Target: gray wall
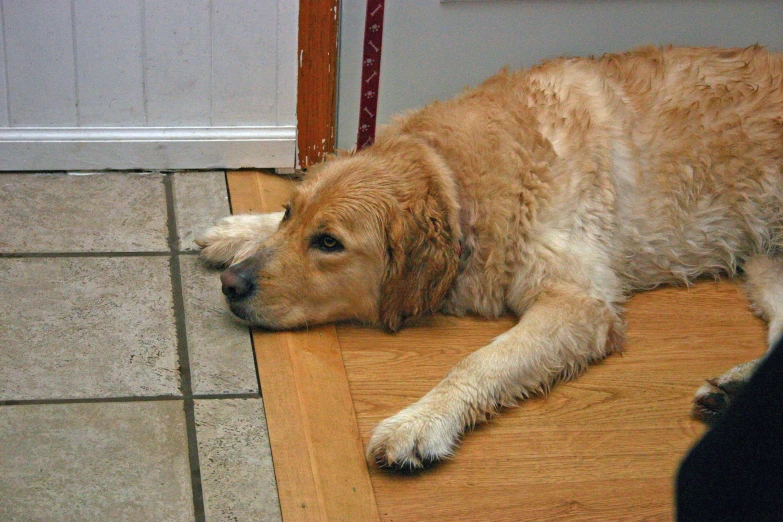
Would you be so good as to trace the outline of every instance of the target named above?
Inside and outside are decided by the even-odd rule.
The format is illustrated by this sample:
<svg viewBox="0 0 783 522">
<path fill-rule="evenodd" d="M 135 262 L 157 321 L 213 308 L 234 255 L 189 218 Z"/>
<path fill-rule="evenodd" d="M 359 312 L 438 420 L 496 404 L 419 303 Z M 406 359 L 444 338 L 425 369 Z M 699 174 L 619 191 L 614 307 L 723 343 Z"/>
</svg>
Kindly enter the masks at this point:
<svg viewBox="0 0 783 522">
<path fill-rule="evenodd" d="M 386 5 L 379 104 L 379 124 L 387 123 L 391 115 L 423 105 L 435 99 L 447 98 L 495 73 L 503 66 L 528 67 L 544 59 L 565 55 L 583 55 L 619 51 L 643 44 L 672 44 L 698 46 L 745 46 L 758 43 L 783 52 L 783 0 L 547 0 L 450 2 L 440 3 L 436 0 L 387 0 Z M 341 38 L 338 113 L 338 147 L 351 149 L 356 143 L 365 8 L 366 0 L 342 0 Z"/>
</svg>

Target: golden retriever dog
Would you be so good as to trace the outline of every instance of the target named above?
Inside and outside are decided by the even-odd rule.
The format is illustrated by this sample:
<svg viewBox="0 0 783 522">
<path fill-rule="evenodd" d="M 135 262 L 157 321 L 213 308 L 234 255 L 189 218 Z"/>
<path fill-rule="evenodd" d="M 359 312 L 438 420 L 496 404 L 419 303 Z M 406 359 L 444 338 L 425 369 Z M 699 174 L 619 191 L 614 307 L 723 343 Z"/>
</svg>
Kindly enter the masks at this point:
<svg viewBox="0 0 783 522">
<path fill-rule="evenodd" d="M 311 169 L 283 213 L 226 217 L 199 239 L 203 258 L 213 264 L 230 266 L 220 277 L 232 312 L 253 324 L 277 330 L 345 319 L 377 324 L 392 332 L 425 313 L 517 315 L 518 324 L 456 365 L 430 393 L 376 427 L 367 448 L 368 457 L 382 466 L 414 470 L 450 456 L 464 431 L 503 407 L 578 375 L 590 364 L 620 349 L 624 340 L 623 303 L 632 293 L 665 284 L 687 284 L 700 276 L 745 275 L 751 302 L 768 323 L 770 344 L 783 334 L 783 186 L 783 56 L 755 47 L 745 49 L 649 48 L 595 58 L 557 59 L 517 73 L 504 71 L 454 99 L 433 104 L 399 118 L 384 131 L 374 145 L 359 152 L 338 155 Z M 753 369 L 753 361 L 706 382 L 696 393 L 694 412 L 704 418 L 717 414 Z"/>
</svg>

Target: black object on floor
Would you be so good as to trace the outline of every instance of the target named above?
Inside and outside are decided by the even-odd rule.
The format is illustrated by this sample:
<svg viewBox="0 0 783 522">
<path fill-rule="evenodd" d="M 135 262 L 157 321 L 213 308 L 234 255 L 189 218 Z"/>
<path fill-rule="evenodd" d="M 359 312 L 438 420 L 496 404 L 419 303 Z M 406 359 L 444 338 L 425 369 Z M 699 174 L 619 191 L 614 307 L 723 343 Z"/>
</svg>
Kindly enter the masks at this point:
<svg viewBox="0 0 783 522">
<path fill-rule="evenodd" d="M 757 370 L 747 385 L 737 395 L 727 411 L 685 458 L 678 473 L 676 489 L 677 522 L 705 521 L 783 521 L 783 341 L 776 346 Z"/>
</svg>

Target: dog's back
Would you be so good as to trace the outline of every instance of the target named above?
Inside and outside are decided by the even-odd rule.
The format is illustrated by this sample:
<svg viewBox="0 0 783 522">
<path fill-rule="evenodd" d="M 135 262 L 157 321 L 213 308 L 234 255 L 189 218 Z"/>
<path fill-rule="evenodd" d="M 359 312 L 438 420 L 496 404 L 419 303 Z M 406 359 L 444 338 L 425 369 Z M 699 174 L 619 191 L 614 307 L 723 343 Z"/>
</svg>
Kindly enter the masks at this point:
<svg viewBox="0 0 783 522">
<path fill-rule="evenodd" d="M 647 288 L 666 283 L 680 283 L 705 274 L 734 273 L 743 260 L 754 253 L 777 251 L 783 244 L 783 56 L 757 47 L 742 49 L 648 48 L 598 58 L 559 59 L 507 76 L 517 100 L 533 113 L 537 131 L 551 143 L 560 161 L 551 163 L 557 177 L 571 179 L 556 185 L 578 187 L 563 199 L 571 202 L 577 192 L 612 209 L 614 214 L 603 216 L 605 230 L 612 229 L 611 247 L 616 271 L 629 289 Z M 510 91 L 497 77 L 477 90 Z M 604 184 L 607 177 L 611 182 L 610 197 Z"/>
<path fill-rule="evenodd" d="M 633 287 L 688 280 L 705 273 L 734 272 L 743 259 L 754 253 L 775 251 L 783 244 L 781 178 L 783 171 L 783 57 L 755 47 L 745 49 L 729 50 L 676 48 L 639 50 L 625 55 L 608 55 L 599 60 L 600 67 L 625 108 L 625 131 L 635 152 L 632 169 L 638 171 L 637 181 L 628 194 L 618 190 L 618 217 L 620 266 Z M 615 164 L 615 173 L 624 169 Z"/>
<path fill-rule="evenodd" d="M 479 199 L 493 200 L 493 215 L 484 217 L 489 222 L 515 221 L 513 208 L 525 199 L 516 193 L 534 192 L 541 181 L 560 193 L 546 196 L 552 204 L 545 208 L 537 202 L 523 212 L 538 215 L 541 230 L 572 228 L 576 198 L 598 210 L 597 228 L 588 235 L 601 235 L 626 290 L 641 289 L 668 283 L 682 283 L 704 274 L 732 273 L 752 253 L 776 251 L 783 243 L 783 226 L 781 174 L 783 158 L 783 56 L 757 47 L 742 49 L 648 48 L 596 58 L 566 58 L 549 61 L 534 68 L 511 73 L 504 71 L 453 100 L 434 104 L 404 117 L 389 127 L 387 135 L 412 134 L 424 139 L 442 153 L 462 185 Z M 498 245 L 506 241 L 503 235 L 491 239 Z M 541 174 L 539 166 L 544 164 L 552 172 Z"/>
</svg>

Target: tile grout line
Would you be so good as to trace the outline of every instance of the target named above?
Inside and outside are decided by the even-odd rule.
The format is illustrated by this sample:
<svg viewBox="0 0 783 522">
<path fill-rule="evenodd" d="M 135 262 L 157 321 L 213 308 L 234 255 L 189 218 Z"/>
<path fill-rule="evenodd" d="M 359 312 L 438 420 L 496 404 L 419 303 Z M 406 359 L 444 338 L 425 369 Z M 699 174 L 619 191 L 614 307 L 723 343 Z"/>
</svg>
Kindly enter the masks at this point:
<svg viewBox="0 0 783 522">
<path fill-rule="evenodd" d="M 195 394 L 191 396 L 175 395 L 139 396 L 101 397 L 67 398 L 16 399 L 6 399 L 0 400 L 0 407 L 7 406 L 42 405 L 67 404 L 115 403 L 132 402 L 145 402 L 179 400 L 190 398 L 194 400 L 214 400 L 237 399 L 257 399 L 261 398 L 260 394 L 252 392 L 246 393 L 220 394 Z"/>
<path fill-rule="evenodd" d="M 192 388 L 189 355 L 186 334 L 181 272 L 179 260 L 179 243 L 175 207 L 173 181 L 172 174 L 167 174 L 163 180 L 166 196 L 167 212 L 168 238 L 170 251 L 170 270 L 179 359 L 181 391 L 183 395 L 190 468 L 194 515 L 196 522 L 205 522 L 205 509 L 198 451 L 198 447 L 195 418 L 195 409 Z"/>
<path fill-rule="evenodd" d="M 173 255 L 171 251 L 146 251 L 124 252 L 77 252 L 37 252 L 15 253 L 8 253 L 0 252 L 0 259 L 51 258 L 103 258 L 126 257 L 165 257 Z M 181 255 L 199 255 L 198 251 L 187 251 L 177 251 L 176 254 Z"/>
<path fill-rule="evenodd" d="M 180 395 L 160 395 L 158 396 L 136 396 L 114 397 L 67 398 L 35 399 L 8 399 L 0 400 L 0 406 L 48 405 L 67 404 L 113 403 L 132 402 L 143 402 L 160 401 L 181 400 L 184 398 Z"/>
</svg>

